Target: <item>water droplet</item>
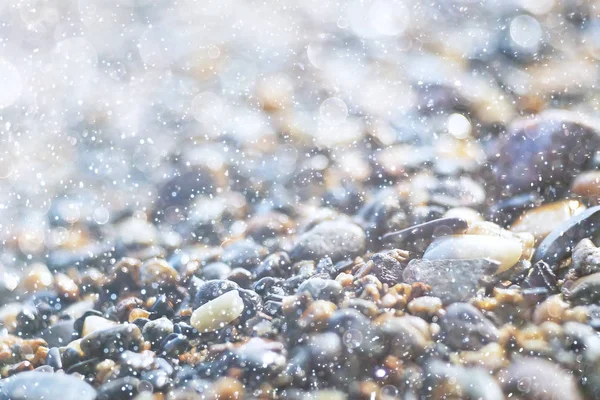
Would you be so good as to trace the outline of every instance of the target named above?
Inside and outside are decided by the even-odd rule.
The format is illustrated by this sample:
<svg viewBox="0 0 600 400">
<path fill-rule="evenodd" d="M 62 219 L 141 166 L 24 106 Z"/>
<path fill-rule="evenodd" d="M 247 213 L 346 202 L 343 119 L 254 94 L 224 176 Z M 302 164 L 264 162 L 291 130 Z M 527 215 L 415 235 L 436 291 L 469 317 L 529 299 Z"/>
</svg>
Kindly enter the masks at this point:
<svg viewBox="0 0 600 400">
<path fill-rule="evenodd" d="M 345 121 L 348 115 L 348 108 L 345 102 L 341 98 L 333 97 L 329 98 L 322 103 L 319 110 L 321 119 L 323 122 L 329 125 L 339 125 Z"/>
<path fill-rule="evenodd" d="M 510 35 L 513 41 L 519 46 L 529 49 L 533 49 L 539 46 L 542 36 L 542 29 L 538 21 L 534 18 L 528 15 L 521 15 L 516 17 L 511 21 L 510 28 Z"/>
</svg>

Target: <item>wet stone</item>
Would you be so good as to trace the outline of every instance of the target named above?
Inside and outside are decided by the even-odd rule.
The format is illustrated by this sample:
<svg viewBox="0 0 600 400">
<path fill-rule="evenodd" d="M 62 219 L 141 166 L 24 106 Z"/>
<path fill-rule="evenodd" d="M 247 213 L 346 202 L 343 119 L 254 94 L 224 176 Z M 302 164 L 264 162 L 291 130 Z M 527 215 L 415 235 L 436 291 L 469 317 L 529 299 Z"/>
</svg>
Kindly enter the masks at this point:
<svg viewBox="0 0 600 400">
<path fill-rule="evenodd" d="M 311 278 L 302 283 L 297 289 L 297 293 L 308 293 L 315 300 L 324 300 L 336 303 L 340 301 L 343 297 L 343 288 L 337 281 L 330 279 L 325 279 L 316 277 L 318 278 Z"/>
<path fill-rule="evenodd" d="M 559 194 L 565 190 L 573 179 L 582 169 L 585 163 L 600 145 L 600 136 L 594 123 L 573 112 L 558 110 L 550 110 L 542 113 L 536 118 L 531 120 L 523 119 L 512 124 L 507 134 L 502 137 L 490 160 L 494 175 L 498 183 L 498 192 L 506 191 L 512 194 L 521 193 L 541 184 L 541 191 Z"/>
<path fill-rule="evenodd" d="M 426 260 L 461 259 L 463 260 L 488 258 L 500 262 L 497 272 L 502 272 L 514 266 L 519 260 L 523 251 L 523 246 L 518 239 L 511 239 L 488 235 L 477 235 L 454 235 L 441 237 L 435 240 L 427 249 L 422 259 Z"/>
<path fill-rule="evenodd" d="M 0 399 L 5 400 L 33 400 L 52 399 L 75 400 L 92 400 L 96 399 L 96 390 L 87 383 L 71 375 L 49 373 L 45 372 L 32 371 L 21 373 L 0 382 Z"/>
<path fill-rule="evenodd" d="M 441 330 L 440 335 L 444 343 L 453 348 L 459 350 L 477 350 L 489 343 L 498 340 L 499 334 L 498 330 L 491 321 L 486 318 L 478 309 L 471 305 L 464 303 L 456 303 L 451 305 L 446 309 L 446 313 L 441 317 L 439 323 Z"/>
<path fill-rule="evenodd" d="M 208 280 L 223 280 L 229 275 L 231 271 L 231 267 L 227 264 L 223 262 L 213 262 L 203 267 L 201 271 L 202 277 Z"/>
<path fill-rule="evenodd" d="M 505 370 L 500 373 L 498 378 L 502 385 L 505 395 L 512 397 L 517 396 L 524 399 L 558 398 L 568 400 L 581 400 L 583 398 L 578 389 L 575 378 L 571 374 L 555 364 L 543 359 L 526 358 L 516 360 Z"/>
<path fill-rule="evenodd" d="M 465 220 L 460 218 L 443 218 L 430 221 L 396 232 L 388 233 L 384 235 L 382 240 L 387 243 L 392 243 L 394 247 L 407 250 L 418 254 L 422 254 L 433 239 L 440 236 L 460 234 L 466 232 L 469 223 Z"/>
<path fill-rule="evenodd" d="M 436 399 L 443 399 L 451 397 L 487 400 L 501 400 L 505 398 L 501 388 L 498 384 L 488 372 L 481 368 L 466 368 L 445 363 L 439 360 L 434 360 L 426 366 L 426 382 L 424 386 L 429 398 Z"/>
<path fill-rule="evenodd" d="M 244 303 L 237 290 L 231 290 L 218 297 L 211 300 L 201 306 L 194 311 L 191 317 L 190 324 L 200 332 L 208 332 L 220 329 L 232 322 L 241 316 L 244 310 Z"/>
<path fill-rule="evenodd" d="M 79 336 L 75 331 L 74 326 L 74 320 L 66 320 L 64 321 L 59 321 L 55 324 L 47 328 L 40 332 L 40 337 L 46 341 L 50 347 L 57 346 L 57 347 L 64 346 L 71 342 L 73 340 Z"/>
<path fill-rule="evenodd" d="M 409 253 L 401 250 L 393 250 L 383 253 L 377 253 L 371 257 L 370 261 L 369 261 L 354 274 L 357 279 L 369 275 L 373 275 L 383 283 L 387 283 L 393 285 L 400 282 L 402 278 L 402 272 L 405 266 L 405 263 L 408 258 Z"/>
<path fill-rule="evenodd" d="M 423 282 L 431 286 L 430 295 L 440 298 L 444 304 L 450 304 L 456 302 L 466 301 L 474 295 L 478 288 L 481 279 L 487 276 L 490 276 L 498 270 L 499 263 L 493 260 L 487 259 L 458 260 L 447 259 L 443 260 L 412 260 L 407 266 L 403 273 L 403 281 L 407 283 Z"/>
<path fill-rule="evenodd" d="M 581 276 L 589 275 L 595 273 L 600 272 L 600 249 L 598 249 L 590 239 L 583 239 L 574 248 L 572 256 L 572 266 L 577 274 Z"/>
<path fill-rule="evenodd" d="M 580 305 L 595 304 L 600 300 L 600 273 L 596 273 L 580 278 L 575 281 L 573 285 L 568 288 L 564 289 L 565 295 L 568 300 L 574 304 Z"/>
<path fill-rule="evenodd" d="M 137 395 L 140 384 L 140 380 L 133 377 L 124 377 L 109 382 L 99 387 L 98 392 L 97 400 L 126 400 L 134 398 Z"/>
<path fill-rule="evenodd" d="M 558 262 L 569 256 L 576 244 L 580 242 L 581 240 L 590 236 L 600 227 L 600 205 L 589 209 L 573 217 L 556 227 L 539 245 L 532 258 L 532 264 L 542 260 L 549 264 L 554 269 Z"/>
<path fill-rule="evenodd" d="M 142 349 L 143 343 L 143 339 L 141 329 L 134 324 L 122 324 L 117 326 L 96 331 L 84 337 L 81 341 L 81 349 L 87 356 L 96 357 L 104 357 L 115 358 L 119 356 L 123 351 L 128 350 L 138 351 Z"/>
<path fill-rule="evenodd" d="M 358 226 L 352 223 L 342 220 L 338 221 L 326 221 L 321 223 L 299 237 L 297 242 L 290 254 L 293 261 L 310 260 L 316 261 L 328 256 L 335 262 L 342 259 L 355 257 L 364 253 L 366 244 L 366 239 L 364 231 Z"/>
<path fill-rule="evenodd" d="M 171 321 L 164 317 L 149 322 L 145 324 L 143 328 L 142 333 L 144 340 L 150 342 L 153 348 L 157 348 L 167 336 L 173 332 L 174 325 Z"/>
<path fill-rule="evenodd" d="M 239 268 L 244 268 L 250 270 L 259 265 L 266 252 L 265 248 L 251 240 L 245 240 L 236 242 L 226 247 L 221 257 L 221 261 L 229 265 L 232 269 Z"/>
</svg>

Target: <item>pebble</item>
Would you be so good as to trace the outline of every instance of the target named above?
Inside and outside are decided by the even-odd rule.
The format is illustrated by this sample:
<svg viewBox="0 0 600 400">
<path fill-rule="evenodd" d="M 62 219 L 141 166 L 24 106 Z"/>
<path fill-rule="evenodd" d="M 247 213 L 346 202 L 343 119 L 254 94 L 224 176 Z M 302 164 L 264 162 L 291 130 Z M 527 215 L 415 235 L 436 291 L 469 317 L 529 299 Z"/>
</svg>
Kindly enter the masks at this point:
<svg viewBox="0 0 600 400">
<path fill-rule="evenodd" d="M 573 285 L 565 289 L 565 297 L 571 302 L 578 305 L 593 304 L 600 300 L 600 272 L 581 277 L 573 283 Z"/>
<path fill-rule="evenodd" d="M 169 334 L 173 333 L 174 328 L 174 324 L 168 319 L 163 317 L 149 322 L 144 325 L 142 332 L 143 336 L 146 341 L 150 342 L 153 348 L 156 348 Z"/>
<path fill-rule="evenodd" d="M 384 253 L 377 253 L 354 274 L 356 278 L 364 277 L 368 274 L 374 276 L 383 283 L 387 283 L 393 285 L 400 282 L 402 278 L 402 272 L 405 266 L 405 263 L 410 253 L 400 250 L 392 250 Z"/>
<path fill-rule="evenodd" d="M 600 226 L 600 206 L 596 206 L 572 217 L 554 228 L 539 245 L 532 258 L 532 264 L 542 260 L 555 269 L 559 261 L 571 255 L 574 246 L 583 239 L 592 235 Z"/>
<path fill-rule="evenodd" d="M 112 327 L 117 325 L 117 322 L 109 320 L 105 318 L 95 315 L 91 315 L 86 317 L 83 323 L 83 327 L 81 333 L 82 336 L 86 336 L 96 331 Z"/>
<path fill-rule="evenodd" d="M 523 246 L 518 240 L 484 235 L 453 235 L 440 237 L 434 240 L 424 253 L 423 260 L 463 259 L 463 260 L 488 258 L 499 262 L 500 263 L 497 273 L 505 271 L 515 265 L 519 260 L 523 251 Z"/>
<path fill-rule="evenodd" d="M 582 170 L 584 164 L 600 145 L 600 140 L 595 121 L 587 120 L 575 112 L 560 110 L 549 110 L 543 112 L 533 119 L 524 119 L 514 122 L 509 128 L 509 132 L 502 137 L 490 158 L 495 179 L 498 183 L 497 192 L 514 194 L 538 190 L 542 192 L 553 190 L 558 194 L 566 190 L 575 176 Z"/>
<path fill-rule="evenodd" d="M 74 400 L 96 400 L 96 390 L 87 383 L 71 375 L 33 371 L 21 373 L 0 382 L 0 399 L 7 400 L 40 400 L 51 399 Z"/>
<path fill-rule="evenodd" d="M 319 224 L 299 237 L 296 244 L 289 255 L 294 261 L 309 260 L 319 260 L 328 256 L 334 262 L 347 258 L 353 258 L 364 253 L 366 245 L 366 237 L 364 231 L 358 226 L 352 223 L 341 220 L 337 221 L 326 221 Z"/>
<path fill-rule="evenodd" d="M 315 300 L 323 300 L 338 303 L 343 297 L 343 289 L 340 283 L 334 280 L 315 277 L 316 278 L 311 278 L 305 281 L 298 287 L 297 292 L 298 294 L 303 293 L 307 293 Z"/>
<path fill-rule="evenodd" d="M 592 241 L 586 238 L 580 241 L 573 250 L 572 255 L 572 267 L 579 276 L 584 276 L 599 272 L 600 272 L 600 249 L 594 245 Z"/>
<path fill-rule="evenodd" d="M 492 322 L 485 317 L 479 310 L 470 304 L 462 303 L 455 303 L 448 306 L 444 315 L 440 318 L 439 323 L 441 330 L 440 335 L 444 343 L 455 349 L 462 350 L 477 350 L 487 344 L 498 340 L 499 336 L 499 332 Z"/>
<path fill-rule="evenodd" d="M 40 332 L 39 336 L 47 342 L 49 346 L 64 346 L 69 343 L 75 338 L 78 337 L 75 329 L 73 320 L 66 320 L 62 321 L 59 321 L 55 324 L 45 329 Z"/>
<path fill-rule="evenodd" d="M 482 368 L 465 368 L 451 364 L 447 364 L 442 361 L 434 360 L 426 365 L 427 376 L 426 381 L 426 386 L 432 399 L 462 398 L 488 400 L 501 400 L 505 398 L 501 388 L 489 373 Z"/>
<path fill-rule="evenodd" d="M 571 192 L 584 197 L 588 197 L 593 200 L 597 203 L 600 198 L 600 171 L 585 171 L 578 175 L 573 181 L 571 185 Z"/>
<path fill-rule="evenodd" d="M 95 331 L 81 339 L 80 347 L 84 354 L 90 357 L 102 357 L 117 358 L 123 351 L 128 350 L 138 351 L 142 349 L 143 345 L 143 338 L 140 328 L 133 324 L 122 324 L 120 325 Z"/>
<path fill-rule="evenodd" d="M 445 305 L 457 302 L 465 301 L 473 297 L 479 286 L 480 280 L 485 277 L 494 274 L 499 268 L 500 264 L 494 260 L 486 259 L 463 259 L 455 260 L 451 259 L 429 260 L 421 260 L 415 259 L 409 263 L 403 273 L 403 281 L 407 283 L 423 282 L 431 286 L 431 295 L 440 298 Z"/>
<path fill-rule="evenodd" d="M 23 279 L 20 286 L 25 293 L 33 293 L 43 291 L 51 288 L 54 283 L 54 277 L 52 273 L 45 264 L 36 263 L 29 266 L 23 270 Z"/>
<path fill-rule="evenodd" d="M 568 400 L 580 400 L 584 399 L 578 389 L 576 381 L 572 375 L 557 365 L 547 360 L 535 358 L 521 358 L 512 362 L 510 366 L 499 374 L 498 380 L 501 382 L 505 395 L 512 397 L 517 396 L 524 399 L 552 399 L 557 398 Z"/>
<path fill-rule="evenodd" d="M 426 222 L 397 232 L 388 233 L 383 236 L 383 241 L 391 243 L 397 248 L 415 252 L 421 255 L 434 238 L 449 235 L 456 235 L 464 233 L 468 227 L 468 222 L 461 218 L 441 218 L 435 220 Z"/>
<path fill-rule="evenodd" d="M 157 285 L 166 286 L 175 284 L 178 280 L 178 273 L 166 260 L 156 258 L 145 261 L 140 268 L 140 277 L 142 286 Z"/>
<path fill-rule="evenodd" d="M 266 249 L 260 245 L 251 240 L 244 240 L 233 243 L 225 248 L 221 257 L 221 261 L 229 265 L 232 269 L 239 268 L 244 268 L 250 270 L 259 265 L 266 253 Z"/>
<path fill-rule="evenodd" d="M 113 380 L 103 385 L 98 388 L 97 400 L 128 400 L 134 398 L 138 393 L 138 389 L 140 386 L 140 380 L 134 377 L 125 377 Z"/>
<path fill-rule="evenodd" d="M 526 211 L 511 225 L 510 230 L 517 233 L 522 232 L 527 232 L 532 233 L 538 242 L 542 240 L 555 228 L 557 224 L 561 224 L 585 209 L 578 201 L 570 200 L 566 200 L 542 205 L 539 207 Z"/>
<path fill-rule="evenodd" d="M 231 290 L 214 299 L 207 302 L 195 310 L 191 316 L 190 323 L 194 328 L 201 332 L 206 332 L 215 331 L 222 328 L 240 317 L 244 311 L 244 303 L 237 290 Z"/>
</svg>

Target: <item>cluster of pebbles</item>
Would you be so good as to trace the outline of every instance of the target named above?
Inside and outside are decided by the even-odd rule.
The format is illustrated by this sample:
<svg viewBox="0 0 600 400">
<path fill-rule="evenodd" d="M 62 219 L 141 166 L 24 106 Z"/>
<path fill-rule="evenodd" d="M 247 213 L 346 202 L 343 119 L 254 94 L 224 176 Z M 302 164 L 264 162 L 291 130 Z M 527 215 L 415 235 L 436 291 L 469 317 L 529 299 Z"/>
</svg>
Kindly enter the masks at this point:
<svg viewBox="0 0 600 400">
<path fill-rule="evenodd" d="M 11 6 L 1 12 L 21 15 L 32 44 L 43 41 L 35 62 L 65 64 L 60 51 L 94 52 L 95 63 L 81 62 L 79 79 L 91 76 L 94 96 L 75 95 L 71 120 L 61 122 L 75 148 L 62 155 L 61 146 L 42 148 L 62 161 L 54 180 L 29 179 L 25 164 L 46 165 L 44 158 L 20 156 L 0 178 L 9 181 L 0 195 L 0 236 L 0 399 L 20 400 L 357 399 L 600 399 L 600 210 L 600 122 L 596 120 L 599 32 L 596 6 L 582 1 L 430 2 L 380 2 L 352 4 L 345 17 L 312 0 L 280 18 L 257 5 L 239 5 L 244 14 L 269 17 L 259 24 L 239 23 L 231 3 L 175 6 L 139 0 L 109 10 L 101 3 L 91 10 L 46 2 L 33 14 Z M 26 118 L 35 127 L 54 100 L 40 97 L 25 108 L 16 107 L 26 94 L 0 95 L 3 126 L 9 136 L 27 138 Z M 117 116 L 104 93 L 94 107 L 90 105 L 106 89 L 152 98 L 138 126 L 148 137 L 124 134 L 131 120 Z M 241 32 L 206 48 L 210 57 L 194 59 L 185 44 L 208 33 L 188 32 L 177 22 L 198 19 L 199 9 L 214 31 Z M 35 29 L 54 29 L 60 15 L 84 15 L 86 36 L 45 54 L 52 37 Z M 126 35 L 118 35 L 120 22 L 143 17 L 166 32 L 165 43 L 156 31 L 146 31 L 137 46 L 134 23 Z M 103 49 L 91 33 L 103 19 L 114 27 L 97 31 L 123 41 Z M 331 26 L 326 34 L 289 36 L 294 21 L 307 30 Z M 100 60 L 119 67 L 103 78 L 96 75 Z M 253 58 L 244 52 L 256 47 L 267 52 Z M 276 46 L 281 36 L 293 57 Z M 170 89 L 150 90 L 165 79 Z M 14 71 L 0 60 L 0 72 Z M 52 194 L 48 202 L 36 202 L 45 194 Z M 78 153 L 78 162 L 64 161 Z M 11 34 L 7 54 L 14 50 Z"/>
</svg>

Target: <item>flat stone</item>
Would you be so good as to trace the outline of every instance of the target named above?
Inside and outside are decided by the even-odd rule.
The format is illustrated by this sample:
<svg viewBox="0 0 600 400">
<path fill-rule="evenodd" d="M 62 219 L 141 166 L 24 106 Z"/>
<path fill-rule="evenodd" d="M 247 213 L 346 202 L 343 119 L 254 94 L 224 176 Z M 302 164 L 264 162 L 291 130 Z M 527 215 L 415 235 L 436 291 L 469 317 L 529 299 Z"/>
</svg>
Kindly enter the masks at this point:
<svg viewBox="0 0 600 400">
<path fill-rule="evenodd" d="M 0 400 L 48 400 L 52 399 L 69 400 L 92 400 L 96 399 L 96 392 L 92 386 L 72 375 L 33 371 L 17 374 L 0 382 Z"/>
<path fill-rule="evenodd" d="M 516 264 L 519 260 L 523 251 L 523 245 L 517 238 L 512 239 L 488 235 L 452 235 L 437 238 L 427 249 L 422 258 L 428 260 L 451 259 L 462 259 L 462 260 L 487 258 L 498 261 L 500 264 L 497 273 L 507 270 Z"/>
<path fill-rule="evenodd" d="M 359 226 L 347 221 L 326 221 L 319 224 L 307 232 L 301 235 L 290 254 L 293 261 L 309 260 L 313 260 L 317 261 L 325 257 L 329 256 L 334 263 L 343 259 L 351 259 L 364 253 L 366 244 L 366 236 L 363 230 Z"/>
<path fill-rule="evenodd" d="M 466 301 L 474 295 L 478 287 L 478 283 L 482 277 L 493 274 L 498 269 L 499 265 L 497 261 L 486 259 L 460 260 L 455 259 L 435 260 L 421 260 L 415 259 L 410 262 L 403 272 L 403 280 L 407 283 L 423 282 L 431 286 L 431 291 L 429 295 L 440 298 L 444 304 L 448 304 L 456 302 Z"/>
</svg>

